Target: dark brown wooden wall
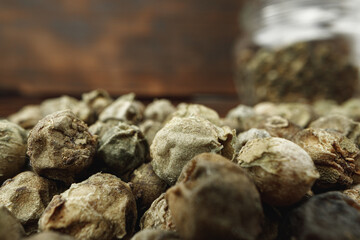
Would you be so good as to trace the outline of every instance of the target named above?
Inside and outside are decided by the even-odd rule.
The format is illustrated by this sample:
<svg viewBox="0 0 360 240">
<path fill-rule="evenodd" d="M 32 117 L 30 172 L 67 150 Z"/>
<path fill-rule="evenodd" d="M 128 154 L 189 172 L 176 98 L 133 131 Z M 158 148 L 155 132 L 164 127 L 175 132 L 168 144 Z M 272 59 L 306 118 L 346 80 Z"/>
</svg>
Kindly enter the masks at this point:
<svg viewBox="0 0 360 240">
<path fill-rule="evenodd" d="M 0 0 L 0 96 L 14 95 L 39 98 L 65 94 L 76 95 L 97 88 L 104 88 L 114 95 L 118 95 L 132 91 L 143 97 L 175 96 L 179 97 L 206 94 L 225 96 L 237 96 L 233 82 L 232 61 L 232 51 L 238 32 L 237 16 L 241 5 L 241 0 L 63 0 Z"/>
</svg>

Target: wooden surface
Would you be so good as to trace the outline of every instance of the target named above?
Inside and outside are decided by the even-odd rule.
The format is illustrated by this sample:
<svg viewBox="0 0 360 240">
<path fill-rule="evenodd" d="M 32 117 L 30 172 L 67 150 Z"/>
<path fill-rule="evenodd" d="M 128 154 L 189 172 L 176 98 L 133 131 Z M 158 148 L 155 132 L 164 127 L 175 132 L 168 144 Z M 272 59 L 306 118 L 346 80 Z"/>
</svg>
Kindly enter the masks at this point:
<svg viewBox="0 0 360 240">
<path fill-rule="evenodd" d="M 239 33 L 237 21 L 238 12 L 241 6 L 241 0 L 146 0 L 75 0 L 30 0 L 0 0 L 0 102 L 6 102 L 13 97 L 19 97 L 29 101 L 68 94 L 78 97 L 83 92 L 98 88 L 106 89 L 114 96 L 129 92 L 134 92 L 141 97 L 146 98 L 168 96 L 172 97 L 197 98 L 203 94 L 216 96 L 237 97 L 233 81 L 232 62 L 232 49 Z M 1 115 L 12 111 L 0 106 Z"/>
</svg>

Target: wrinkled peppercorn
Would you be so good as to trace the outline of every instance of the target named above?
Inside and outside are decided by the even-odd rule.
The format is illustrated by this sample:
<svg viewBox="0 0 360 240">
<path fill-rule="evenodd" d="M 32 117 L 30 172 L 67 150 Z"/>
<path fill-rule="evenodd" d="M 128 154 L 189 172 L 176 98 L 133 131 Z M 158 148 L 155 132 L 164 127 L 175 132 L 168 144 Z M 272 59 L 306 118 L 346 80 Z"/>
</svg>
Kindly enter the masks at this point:
<svg viewBox="0 0 360 240">
<path fill-rule="evenodd" d="M 286 140 L 291 140 L 295 134 L 301 130 L 303 129 L 299 126 L 282 117 L 278 116 L 273 116 L 268 118 L 267 118 L 265 123 L 264 124 L 264 128 L 269 132 L 272 137 L 278 137 L 288 139 Z"/>
<path fill-rule="evenodd" d="M 71 235 L 77 239 L 110 239 L 121 239 L 132 234 L 134 229 L 137 214 L 135 199 L 129 186 L 118 178 L 111 174 L 97 173 L 81 183 L 71 185 L 70 189 L 64 192 L 60 195 L 56 195 L 49 204 L 38 222 L 40 231 L 51 230 Z"/>
<path fill-rule="evenodd" d="M 192 104 L 182 103 L 177 106 L 177 110 L 170 115 L 169 114 L 168 121 L 175 117 L 185 118 L 188 117 L 194 117 L 201 118 L 205 119 L 218 126 L 220 126 L 220 118 L 217 112 L 212 109 L 200 104 Z"/>
<path fill-rule="evenodd" d="M 104 122 L 110 119 L 114 119 L 131 122 L 132 124 L 136 124 L 142 120 L 143 119 L 144 109 L 145 109 L 144 105 L 140 102 L 135 100 L 135 94 L 132 93 L 121 96 L 104 109 L 99 116 L 99 120 Z"/>
<path fill-rule="evenodd" d="M 177 231 L 183 239 L 199 240 L 204 239 L 256 239 L 261 231 L 261 225 L 263 218 L 263 213 L 259 194 L 254 184 L 244 170 L 228 159 L 216 154 L 210 153 L 203 153 L 195 157 L 184 167 L 177 184 L 168 190 L 166 194 L 173 219 L 174 219 Z"/>
<path fill-rule="evenodd" d="M 0 120 L 0 184 L 7 179 L 14 176 L 18 173 L 24 168 L 26 159 L 26 147 L 27 135 L 25 130 L 16 124 L 5 120 Z"/>
<path fill-rule="evenodd" d="M 259 190 L 262 200 L 270 205 L 279 206 L 285 206 L 293 204 L 297 202 L 308 192 L 319 175 L 310 156 L 299 146 L 292 142 L 281 138 L 272 137 L 270 138 L 256 139 L 248 141 L 238 154 L 237 160 L 238 164 L 250 174 Z"/>
<path fill-rule="evenodd" d="M 133 193 L 137 201 L 138 213 L 142 215 L 151 205 L 155 199 L 157 199 L 162 193 L 166 191 L 167 184 L 155 174 L 150 163 L 146 163 L 135 169 L 130 178 L 131 185 Z"/>
<path fill-rule="evenodd" d="M 289 216 L 281 228 L 283 231 L 281 239 L 318 240 L 340 240 L 338 239 L 351 240 L 360 239 L 360 228 L 358 227 L 360 223 L 360 206 L 352 200 L 339 192 L 327 192 L 327 193 L 316 195 L 308 200 L 307 202 L 290 212 Z"/>
<path fill-rule="evenodd" d="M 145 212 L 140 221 L 140 228 L 143 229 L 153 229 L 168 230 L 175 231 L 175 224 L 173 220 L 172 215 L 169 208 L 168 203 L 165 197 L 165 192 L 158 197 L 158 198 L 154 200 L 149 209 Z"/>
<path fill-rule="evenodd" d="M 161 123 L 165 121 L 169 115 L 176 111 L 176 108 L 172 105 L 170 101 L 165 99 L 159 99 L 155 100 L 147 106 L 144 113 L 145 119 L 150 120 Z"/>
<path fill-rule="evenodd" d="M 35 172 L 42 176 L 52 179 L 62 181 L 68 184 L 72 183 L 77 175 L 82 173 L 92 163 L 96 148 L 96 138 L 89 132 L 86 124 L 75 116 L 70 110 L 66 110 L 54 113 L 42 119 L 30 132 L 28 140 L 28 148 L 27 153 L 30 158 L 30 162 Z"/>
<path fill-rule="evenodd" d="M 174 184 L 179 176 L 183 166 L 197 154 L 205 152 L 213 152 L 218 153 L 232 160 L 234 156 L 234 138 L 235 133 L 228 128 L 221 128 L 202 118 L 192 117 L 182 118 L 174 117 L 171 121 L 166 124 L 156 135 L 150 148 L 150 152 L 153 159 L 151 163 L 156 174 L 170 185 Z"/>
<path fill-rule="evenodd" d="M 55 194 L 57 194 L 57 188 L 54 182 L 45 178 L 41 177 L 30 171 L 25 171 L 15 176 L 15 177 L 4 182 L 0 189 L 0 204 L 6 206 L 23 225 L 27 233 L 33 233 L 37 231 L 38 221 L 47 205 Z"/>
<path fill-rule="evenodd" d="M 0 206 L 0 239 L 5 240 L 17 240 L 21 238 L 21 237 L 25 235 L 25 232 L 23 227 L 18 219 L 4 206 Z"/>
<path fill-rule="evenodd" d="M 341 133 L 334 131 L 316 128 L 309 128 L 299 132 L 294 136 L 293 141 L 303 148 L 310 156 L 314 162 L 316 167 L 320 174 L 320 178 L 316 182 L 316 187 L 320 189 L 341 188 L 351 185 L 354 181 L 353 179 L 359 180 L 357 169 L 360 151 L 352 141 L 342 135 Z"/>
<path fill-rule="evenodd" d="M 102 159 L 111 171 L 111 172 L 120 177 L 124 174 L 132 171 L 143 163 L 144 163 L 149 154 L 149 147 L 147 142 L 142 133 L 138 127 L 134 125 L 131 125 L 121 122 L 119 124 L 105 132 L 99 140 L 99 146 L 97 156 Z"/>
</svg>

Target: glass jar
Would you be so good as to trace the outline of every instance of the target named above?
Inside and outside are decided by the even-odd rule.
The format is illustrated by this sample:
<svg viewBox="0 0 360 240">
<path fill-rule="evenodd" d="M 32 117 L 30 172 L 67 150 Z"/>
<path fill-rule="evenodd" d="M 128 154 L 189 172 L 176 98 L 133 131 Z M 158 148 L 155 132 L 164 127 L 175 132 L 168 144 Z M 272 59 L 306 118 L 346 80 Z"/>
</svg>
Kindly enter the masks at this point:
<svg viewBox="0 0 360 240">
<path fill-rule="evenodd" d="M 251 105 L 261 101 L 284 102 L 304 101 L 309 102 L 321 99 L 331 99 L 341 102 L 355 95 L 359 89 L 358 68 L 360 61 L 360 5 L 358 0 L 253 0 L 249 0 L 240 15 L 241 28 L 245 33 L 238 43 L 235 49 L 236 67 L 236 83 L 242 103 Z"/>
</svg>

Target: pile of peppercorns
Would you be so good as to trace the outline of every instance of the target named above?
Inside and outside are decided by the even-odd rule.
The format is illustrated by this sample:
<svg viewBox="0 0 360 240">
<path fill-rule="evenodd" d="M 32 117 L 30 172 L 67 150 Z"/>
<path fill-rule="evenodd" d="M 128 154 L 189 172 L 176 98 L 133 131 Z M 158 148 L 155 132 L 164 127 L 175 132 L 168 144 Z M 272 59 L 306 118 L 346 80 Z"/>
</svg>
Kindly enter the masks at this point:
<svg viewBox="0 0 360 240">
<path fill-rule="evenodd" d="M 155 100 L 146 107 L 131 94 L 124 95 L 113 101 L 106 91 L 97 90 L 83 95 L 81 101 L 67 96 L 45 101 L 39 105 L 26 106 L 17 113 L 0 122 L 0 192 L 0 239 L 110 239 L 159 240 L 244 239 L 248 240 L 301 239 L 360 239 L 360 122 L 360 99 L 352 99 L 340 105 L 332 101 L 324 100 L 311 104 L 299 103 L 260 103 L 252 107 L 240 105 L 230 111 L 224 119 L 213 110 L 202 105 L 182 103 L 175 107 L 166 99 Z"/>
</svg>

